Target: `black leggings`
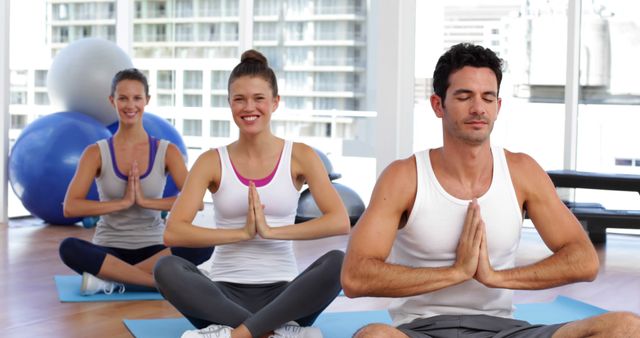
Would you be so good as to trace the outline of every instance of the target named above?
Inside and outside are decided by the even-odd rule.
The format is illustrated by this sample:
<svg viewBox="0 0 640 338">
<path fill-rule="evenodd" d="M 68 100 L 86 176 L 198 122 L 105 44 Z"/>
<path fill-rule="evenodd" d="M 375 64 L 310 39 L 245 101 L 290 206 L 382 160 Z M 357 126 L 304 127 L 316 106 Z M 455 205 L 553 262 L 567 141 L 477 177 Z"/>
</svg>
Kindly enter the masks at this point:
<svg viewBox="0 0 640 338">
<path fill-rule="evenodd" d="M 333 301 L 340 291 L 340 274 L 344 253 L 338 250 L 333 250 L 319 258 L 291 282 L 280 282 L 265 284 L 241 284 L 225 282 L 214 282 L 206 276 L 192 263 L 178 257 L 170 256 L 163 257 L 155 264 L 154 275 L 158 290 L 172 304 L 197 328 L 203 328 L 211 324 L 227 325 L 235 328 L 242 324 L 246 326 L 254 338 L 267 333 L 292 320 L 303 326 L 310 326 L 324 309 Z"/>
<path fill-rule="evenodd" d="M 129 264 L 134 265 L 145 260 L 168 247 L 161 245 L 154 245 L 136 249 L 126 249 L 102 246 L 77 238 L 69 237 L 62 241 L 59 248 L 59 253 L 62 260 L 68 267 L 80 274 L 87 272 L 93 275 L 97 275 L 105 259 L 107 254 L 109 254 Z M 197 265 L 201 264 L 210 258 L 214 248 L 190 248 L 172 247 L 171 250 L 172 255 L 180 256 Z"/>
</svg>

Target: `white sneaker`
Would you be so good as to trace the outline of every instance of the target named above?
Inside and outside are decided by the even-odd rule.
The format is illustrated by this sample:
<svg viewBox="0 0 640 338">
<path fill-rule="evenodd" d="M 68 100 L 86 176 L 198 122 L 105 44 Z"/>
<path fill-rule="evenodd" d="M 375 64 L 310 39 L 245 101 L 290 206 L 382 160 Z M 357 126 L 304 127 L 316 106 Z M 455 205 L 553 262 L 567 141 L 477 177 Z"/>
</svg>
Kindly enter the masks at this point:
<svg viewBox="0 0 640 338">
<path fill-rule="evenodd" d="M 181 338 L 231 338 L 231 332 L 232 328 L 224 325 L 213 324 L 203 329 L 190 330 L 186 331 L 182 334 Z"/>
<path fill-rule="evenodd" d="M 82 276 L 81 293 L 83 296 L 93 295 L 97 293 L 102 292 L 106 294 L 112 294 L 116 288 L 118 293 L 123 293 L 125 289 L 124 285 L 120 283 L 108 281 L 103 280 L 91 274 L 84 272 Z"/>
<path fill-rule="evenodd" d="M 274 331 L 274 333 L 270 338 L 321 338 L 323 337 L 322 333 L 320 329 L 315 327 L 300 327 L 297 323 L 293 322 L 289 322 Z"/>
</svg>

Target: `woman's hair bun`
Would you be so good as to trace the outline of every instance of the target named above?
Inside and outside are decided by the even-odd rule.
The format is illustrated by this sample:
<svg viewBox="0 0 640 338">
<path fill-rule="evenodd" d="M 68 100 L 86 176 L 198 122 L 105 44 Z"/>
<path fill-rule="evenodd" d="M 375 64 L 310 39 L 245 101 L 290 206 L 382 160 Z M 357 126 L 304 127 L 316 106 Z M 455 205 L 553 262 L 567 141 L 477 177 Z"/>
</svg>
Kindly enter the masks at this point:
<svg viewBox="0 0 640 338">
<path fill-rule="evenodd" d="M 241 62 L 244 63 L 249 62 L 254 63 L 258 63 L 263 65 L 267 68 L 268 64 L 266 57 L 262 54 L 256 50 L 252 49 L 244 52 L 241 56 Z"/>
</svg>

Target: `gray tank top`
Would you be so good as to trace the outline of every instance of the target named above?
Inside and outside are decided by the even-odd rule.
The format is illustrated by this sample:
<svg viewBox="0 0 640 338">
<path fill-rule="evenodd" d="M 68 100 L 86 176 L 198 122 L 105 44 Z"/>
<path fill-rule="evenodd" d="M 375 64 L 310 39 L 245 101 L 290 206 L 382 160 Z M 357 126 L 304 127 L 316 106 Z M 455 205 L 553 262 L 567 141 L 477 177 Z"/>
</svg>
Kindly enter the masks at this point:
<svg viewBox="0 0 640 338">
<path fill-rule="evenodd" d="M 92 242 L 99 245 L 128 249 L 136 249 L 152 245 L 163 244 L 162 238 L 165 225 L 158 210 L 145 209 L 135 205 L 129 208 L 100 216 Z M 112 139 L 98 141 L 102 163 L 100 175 L 96 178 L 96 182 L 100 200 L 105 201 L 120 199 L 123 197 L 127 183 L 127 176 L 118 170 L 114 155 Z M 150 147 L 148 171 L 140 175 L 140 180 L 144 194 L 147 198 L 156 199 L 162 198 L 164 188 L 166 180 L 165 165 L 165 156 L 169 142 L 165 140 L 159 140 L 149 137 Z"/>
</svg>

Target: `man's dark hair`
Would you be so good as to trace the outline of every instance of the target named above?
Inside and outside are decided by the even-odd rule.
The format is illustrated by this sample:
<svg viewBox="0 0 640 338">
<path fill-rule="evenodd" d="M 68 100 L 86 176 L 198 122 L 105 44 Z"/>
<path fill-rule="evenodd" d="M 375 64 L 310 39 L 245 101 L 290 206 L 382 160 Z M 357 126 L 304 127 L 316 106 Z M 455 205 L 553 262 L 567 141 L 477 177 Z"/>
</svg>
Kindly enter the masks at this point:
<svg viewBox="0 0 640 338">
<path fill-rule="evenodd" d="M 141 71 L 136 68 L 127 68 L 129 69 L 124 69 L 120 71 L 113 77 L 111 85 L 111 96 L 114 96 L 116 87 L 118 83 L 124 80 L 134 80 L 142 83 L 144 87 L 146 97 L 150 96 L 149 95 L 149 87 L 147 79 L 145 75 Z"/>
<path fill-rule="evenodd" d="M 446 92 L 450 84 L 449 79 L 450 75 L 466 66 L 481 68 L 490 68 L 496 76 L 498 88 L 498 94 L 502 78 L 502 72 L 503 60 L 498 57 L 492 50 L 481 46 L 468 43 L 461 43 L 453 46 L 440 57 L 436 65 L 433 76 L 433 87 L 434 93 L 440 97 L 444 103 L 446 96 Z"/>
</svg>

